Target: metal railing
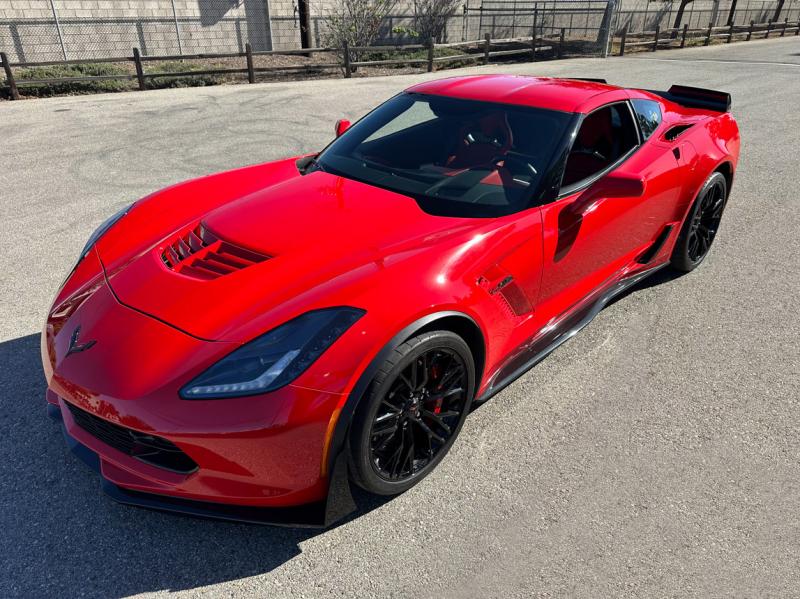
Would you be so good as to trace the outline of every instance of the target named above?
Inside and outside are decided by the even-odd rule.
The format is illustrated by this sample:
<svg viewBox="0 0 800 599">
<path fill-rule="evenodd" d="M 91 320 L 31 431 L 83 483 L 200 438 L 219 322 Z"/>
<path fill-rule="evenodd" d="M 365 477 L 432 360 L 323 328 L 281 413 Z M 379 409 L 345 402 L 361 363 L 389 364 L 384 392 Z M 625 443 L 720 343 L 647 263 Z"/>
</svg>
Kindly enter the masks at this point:
<svg viewBox="0 0 800 599">
<path fill-rule="evenodd" d="M 688 24 L 681 28 L 674 28 L 662 29 L 656 26 L 655 30 L 629 34 L 625 28 L 619 36 L 618 56 L 622 56 L 632 48 L 641 48 L 651 51 L 669 48 L 684 48 L 687 44 L 696 46 L 698 42 L 705 46 L 710 45 L 713 40 L 722 39 L 726 44 L 735 41 L 749 41 L 753 39 L 766 39 L 772 36 L 783 37 L 787 35 L 800 35 L 800 19 L 792 23 L 787 17 L 783 22 L 777 23 L 770 21 L 763 23 L 756 23 L 752 21 L 747 26 L 739 25 L 715 26 L 711 22 L 707 27 L 700 29 L 689 29 Z"/>
</svg>

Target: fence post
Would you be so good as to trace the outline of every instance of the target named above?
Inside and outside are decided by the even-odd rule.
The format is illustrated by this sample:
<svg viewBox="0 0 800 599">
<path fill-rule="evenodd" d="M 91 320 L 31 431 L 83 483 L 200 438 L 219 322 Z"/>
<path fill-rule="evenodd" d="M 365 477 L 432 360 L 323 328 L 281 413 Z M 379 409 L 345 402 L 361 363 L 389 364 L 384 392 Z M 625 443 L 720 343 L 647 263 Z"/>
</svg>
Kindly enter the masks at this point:
<svg viewBox="0 0 800 599">
<path fill-rule="evenodd" d="M 50 0 L 50 4 L 52 13 L 58 36 L 64 60 L 68 60 L 68 58 L 58 15 L 55 5 L 53 0 Z"/>
<path fill-rule="evenodd" d="M 343 43 L 343 57 L 345 74 L 345 78 L 350 78 L 352 73 L 350 58 L 349 45 L 346 39 Z"/>
<path fill-rule="evenodd" d="M 734 32 L 734 25 L 732 22 L 729 27 L 729 30 L 727 39 L 727 43 L 731 43 Z"/>
<path fill-rule="evenodd" d="M 537 32 L 537 25 L 538 9 L 534 7 L 533 18 L 532 32 L 531 49 L 531 60 L 532 62 L 536 60 L 536 42 Z"/>
<path fill-rule="evenodd" d="M 788 26 L 788 17 L 787 17 L 784 22 L 782 30 L 781 35 L 780 37 L 784 37 Z"/>
<path fill-rule="evenodd" d="M 750 41 L 753 33 L 754 27 L 754 22 L 755 21 L 751 20 L 749 26 L 746 39 L 745 41 Z"/>
<path fill-rule="evenodd" d="M 704 46 L 708 46 L 710 44 L 712 31 L 713 27 L 713 22 L 709 22 L 706 37 L 704 42 Z"/>
<path fill-rule="evenodd" d="M 434 68 L 434 42 L 432 37 L 429 41 L 427 52 L 427 72 L 433 72 Z"/>
<path fill-rule="evenodd" d="M 12 100 L 19 100 L 20 98 L 17 86 L 13 74 L 8 57 L 5 52 L 0 52 L 0 60 L 2 63 L 5 74 L 10 90 L 10 96 Z"/>
<path fill-rule="evenodd" d="M 769 19 L 768 23 L 764 40 L 765 39 L 769 38 L 769 37 L 771 30 L 773 21 Z"/>
<path fill-rule="evenodd" d="M 796 36 L 800 35 L 800 19 L 799 17 L 797 24 L 796 24 L 797 26 L 795 30 L 795 36 Z"/>
<path fill-rule="evenodd" d="M 657 50 L 660 32 L 660 26 L 656 24 L 654 35 L 653 45 L 652 46 L 651 51 L 654 52 Z"/>
<path fill-rule="evenodd" d="M 245 47 L 246 59 L 248 75 L 248 82 L 251 84 L 255 83 L 255 76 L 253 60 L 252 48 L 250 43 L 246 43 Z"/>
<path fill-rule="evenodd" d="M 173 16 L 174 25 L 178 47 L 179 53 L 181 55 L 183 54 L 182 43 L 176 9 L 174 0 L 171 0 L 171 5 Z"/>
<path fill-rule="evenodd" d="M 490 45 L 491 37 L 489 33 L 486 33 L 484 40 L 484 63 L 489 65 L 490 57 Z"/>
<path fill-rule="evenodd" d="M 608 57 L 613 39 L 613 33 L 615 6 L 615 0 L 608 0 L 604 12 L 603 17 L 598 34 L 598 43 L 602 43 L 600 50 L 600 56 L 604 58 Z M 572 33 L 572 15 L 570 18 L 570 33 Z"/>
<path fill-rule="evenodd" d="M 557 55 L 559 59 L 563 57 L 563 49 L 565 37 L 565 28 L 562 27 L 560 30 L 559 40 L 558 51 Z"/>
<path fill-rule="evenodd" d="M 143 69 L 140 52 L 138 47 L 133 47 L 133 59 L 135 64 L 135 68 L 138 82 L 139 90 L 144 91 L 146 87 Z"/>
<path fill-rule="evenodd" d="M 684 48 L 685 46 L 688 30 L 689 26 L 687 22 L 683 27 L 682 36 L 680 44 L 680 48 Z"/>
<path fill-rule="evenodd" d="M 623 30 L 621 36 L 620 47 L 619 52 L 619 56 L 624 56 L 625 48 L 627 33 L 627 25 L 626 25 Z"/>
</svg>

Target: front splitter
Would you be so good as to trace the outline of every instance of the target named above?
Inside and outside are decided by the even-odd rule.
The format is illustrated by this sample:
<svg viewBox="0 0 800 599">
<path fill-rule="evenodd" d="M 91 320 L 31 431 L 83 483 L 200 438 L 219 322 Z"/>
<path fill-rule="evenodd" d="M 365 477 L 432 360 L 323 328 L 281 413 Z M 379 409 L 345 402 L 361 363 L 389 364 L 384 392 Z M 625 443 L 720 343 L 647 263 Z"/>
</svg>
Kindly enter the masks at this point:
<svg viewBox="0 0 800 599">
<path fill-rule="evenodd" d="M 78 441 L 67 432 L 60 410 L 54 404 L 47 404 L 48 416 L 59 422 L 69 450 L 100 476 L 102 490 L 115 501 L 124 504 L 153 510 L 171 512 L 195 517 L 274 526 L 305 528 L 326 528 L 353 512 L 357 508 L 350 492 L 345 456 L 340 455 L 335 463 L 326 500 L 303 505 L 283 507 L 266 507 L 225 504 L 193 500 L 141 492 L 121 487 L 102 476 L 100 458 L 98 454 Z"/>
</svg>

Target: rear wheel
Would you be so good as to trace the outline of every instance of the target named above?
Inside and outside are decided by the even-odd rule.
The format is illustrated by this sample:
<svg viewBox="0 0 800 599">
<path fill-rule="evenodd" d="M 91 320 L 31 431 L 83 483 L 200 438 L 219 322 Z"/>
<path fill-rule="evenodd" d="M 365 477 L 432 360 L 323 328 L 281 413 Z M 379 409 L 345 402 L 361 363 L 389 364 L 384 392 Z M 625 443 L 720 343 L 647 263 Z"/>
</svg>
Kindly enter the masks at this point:
<svg viewBox="0 0 800 599">
<path fill-rule="evenodd" d="M 349 459 L 351 478 L 363 489 L 381 495 L 391 495 L 403 492 L 418 482 L 438 464 L 453 444 L 465 420 L 474 391 L 475 381 L 474 361 L 468 346 L 462 338 L 450 331 L 435 331 L 422 334 L 409 340 L 398 347 L 380 368 L 355 415 L 349 441 Z"/>
<path fill-rule="evenodd" d="M 698 266 L 704 260 L 710 249 L 719 227 L 727 199 L 727 181 L 721 173 L 715 172 L 706 181 L 698 194 L 682 229 L 672 254 L 671 263 L 676 270 L 683 272 L 689 272 Z"/>
</svg>

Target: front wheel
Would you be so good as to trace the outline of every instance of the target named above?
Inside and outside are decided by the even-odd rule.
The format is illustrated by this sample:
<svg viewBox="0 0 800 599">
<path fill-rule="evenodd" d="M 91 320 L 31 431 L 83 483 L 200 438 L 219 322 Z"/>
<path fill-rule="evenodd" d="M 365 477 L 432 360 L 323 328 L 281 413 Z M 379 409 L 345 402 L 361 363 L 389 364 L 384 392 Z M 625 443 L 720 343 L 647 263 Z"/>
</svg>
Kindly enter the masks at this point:
<svg viewBox="0 0 800 599">
<path fill-rule="evenodd" d="M 401 344 L 383 364 L 358 408 L 354 418 L 349 441 L 349 461 L 351 477 L 355 483 L 370 492 L 382 495 L 398 494 L 415 485 L 438 464 L 453 444 L 467 415 L 475 387 L 475 366 L 469 347 L 461 337 L 449 331 L 434 331 L 419 335 Z"/>
<path fill-rule="evenodd" d="M 671 259 L 671 265 L 677 270 L 683 272 L 689 272 L 697 267 L 706 257 L 716 236 L 727 199 L 727 182 L 724 176 L 718 172 L 714 172 L 706 181 L 698 194 L 679 235 Z"/>
</svg>

